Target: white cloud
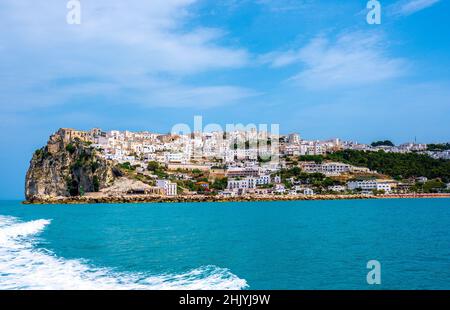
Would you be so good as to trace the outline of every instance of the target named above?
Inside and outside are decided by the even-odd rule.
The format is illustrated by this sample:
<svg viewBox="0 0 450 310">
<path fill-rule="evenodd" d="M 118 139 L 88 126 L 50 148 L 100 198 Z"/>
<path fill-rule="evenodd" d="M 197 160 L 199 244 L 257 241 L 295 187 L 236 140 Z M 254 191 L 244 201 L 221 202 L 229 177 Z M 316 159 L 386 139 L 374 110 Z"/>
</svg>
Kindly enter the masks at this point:
<svg viewBox="0 0 450 310">
<path fill-rule="evenodd" d="M 393 14 L 396 15 L 410 15 L 427 8 L 432 6 L 441 1 L 439 0 L 401 0 L 393 4 L 390 9 Z"/>
<path fill-rule="evenodd" d="M 262 95 L 251 89 L 229 85 L 192 85 L 185 83 L 180 83 L 175 80 L 169 80 L 146 78 L 138 75 L 134 77 L 128 76 L 123 79 L 113 79 L 102 81 L 78 81 L 74 80 L 67 82 L 63 79 L 39 83 L 15 80 L 9 81 L 0 86 L 3 90 L 0 94 L 0 109 L 2 113 L 26 111 L 32 109 L 45 108 L 74 100 L 81 101 L 85 100 L 84 106 L 89 107 L 92 101 L 101 101 L 113 104 L 123 104 L 136 105 L 142 107 L 155 107 L 178 108 L 188 107 L 203 108 L 210 108 L 233 104 L 242 99 Z"/>
<path fill-rule="evenodd" d="M 158 106 L 171 107 L 180 107 L 188 105 L 198 108 L 208 108 L 220 106 L 236 102 L 241 99 L 259 95 L 258 93 L 245 88 L 230 86 L 195 87 L 191 87 L 179 86 L 181 87 L 158 88 L 157 91 L 146 100 L 148 105 L 154 105 L 155 102 Z"/>
<path fill-rule="evenodd" d="M 309 89 L 320 89 L 332 87 L 354 86 L 379 82 L 401 76 L 405 71 L 406 62 L 402 59 L 389 57 L 385 51 L 386 47 L 382 35 L 375 33 L 367 33 L 355 32 L 342 35 L 334 40 L 321 36 L 315 38 L 302 48 L 268 54 L 262 57 L 262 61 L 276 68 L 281 67 L 297 65 L 301 68 L 299 73 L 293 76 L 289 80 Z"/>
<path fill-rule="evenodd" d="M 81 25 L 67 25 L 66 20 L 66 1 L 56 0 L 48 0 L 33 4 L 26 0 L 3 0 L 0 4 L 0 27 L 6 31 L 0 32 L 0 77 L 10 82 L 0 85 L 0 102 L 1 108 L 8 104 L 11 109 L 12 101 L 20 103 L 14 108 L 24 108 L 65 102 L 78 95 L 98 95 L 102 96 L 123 95 L 126 89 L 132 88 L 142 97 L 134 99 L 141 102 L 154 95 L 156 83 L 163 83 L 168 89 L 172 86 L 175 93 L 182 89 L 185 94 L 190 87 L 183 80 L 199 73 L 244 67 L 250 62 L 247 50 L 238 47 L 222 45 L 221 41 L 226 34 L 223 30 L 194 26 L 189 23 L 194 17 L 188 11 L 197 0 L 131 0 L 127 1 L 111 0 L 81 1 L 82 5 Z M 204 102 L 209 92 L 217 102 L 216 93 L 218 89 L 231 100 L 238 100 L 240 95 L 245 96 L 250 92 L 228 85 L 202 86 L 192 87 L 192 92 L 197 93 L 201 88 Z M 54 81 L 62 79 L 78 79 L 89 78 L 75 85 L 63 87 Z M 182 101 L 187 105 L 197 104 L 186 99 Z"/>
<path fill-rule="evenodd" d="M 49 0 L 33 7 L 25 0 L 5 0 L 0 14 L 2 27 L 9 30 L 1 36 L 15 48 L 18 44 L 50 51 L 51 48 L 66 47 L 68 55 L 82 57 L 88 55 L 93 56 L 114 53 L 117 58 L 123 51 L 129 59 L 142 61 L 144 66 L 149 69 L 174 73 L 191 73 L 216 68 L 240 67 L 246 63 L 248 55 L 244 49 L 223 47 L 216 43 L 223 34 L 220 30 L 197 27 L 189 30 L 185 24 L 188 17 L 187 10 L 194 0 L 154 0 L 140 1 L 136 0 L 124 1 L 100 0 L 82 3 L 82 25 L 67 25 L 66 20 L 67 10 L 61 0 Z"/>
</svg>

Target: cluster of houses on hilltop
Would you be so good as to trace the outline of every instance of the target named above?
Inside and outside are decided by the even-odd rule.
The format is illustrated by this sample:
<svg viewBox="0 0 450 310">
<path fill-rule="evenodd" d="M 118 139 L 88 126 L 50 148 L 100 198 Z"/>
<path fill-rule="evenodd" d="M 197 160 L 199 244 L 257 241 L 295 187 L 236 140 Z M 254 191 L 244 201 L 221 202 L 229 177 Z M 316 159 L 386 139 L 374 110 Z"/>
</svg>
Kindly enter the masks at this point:
<svg viewBox="0 0 450 310">
<path fill-rule="evenodd" d="M 220 193 L 226 195 L 238 195 L 248 193 L 267 194 L 271 193 L 313 195 L 315 190 L 309 185 L 297 182 L 293 179 L 287 181 L 291 184 L 288 189 L 278 174 L 281 169 L 289 167 L 285 157 L 307 155 L 320 155 L 344 149 L 375 151 L 382 149 L 387 152 L 427 152 L 427 144 L 408 143 L 397 146 L 373 146 L 338 140 L 312 141 L 302 139 L 298 134 L 276 135 L 266 132 L 249 131 L 217 132 L 196 132 L 189 134 L 161 134 L 146 132 L 106 131 L 96 128 L 86 131 L 63 128 L 57 132 L 66 141 L 77 139 L 88 143 L 99 151 L 104 158 L 121 163 L 128 163 L 140 173 L 147 173 L 147 163 L 154 161 L 164 166 L 170 171 L 182 171 L 171 175 L 179 179 L 190 179 L 183 171 L 198 171 L 215 174 L 215 170 L 223 170 L 223 176 L 228 178 L 227 188 Z M 376 174 L 365 167 L 360 167 L 338 162 L 302 162 L 296 164 L 304 173 L 319 173 L 329 177 L 338 177 L 344 174 Z M 348 182 L 344 185 L 329 186 L 328 190 L 334 192 L 344 192 L 348 191 L 366 193 L 377 191 L 390 192 L 404 185 L 391 181 L 364 180 Z M 173 180 L 155 179 L 156 186 L 165 196 L 177 196 L 177 183 Z M 440 154 L 429 154 L 430 156 L 450 158 L 450 151 L 444 151 Z M 208 190 L 209 183 L 198 184 Z M 246 143 L 249 139 L 258 143 Z M 264 160 L 268 158 L 278 160 Z"/>
</svg>

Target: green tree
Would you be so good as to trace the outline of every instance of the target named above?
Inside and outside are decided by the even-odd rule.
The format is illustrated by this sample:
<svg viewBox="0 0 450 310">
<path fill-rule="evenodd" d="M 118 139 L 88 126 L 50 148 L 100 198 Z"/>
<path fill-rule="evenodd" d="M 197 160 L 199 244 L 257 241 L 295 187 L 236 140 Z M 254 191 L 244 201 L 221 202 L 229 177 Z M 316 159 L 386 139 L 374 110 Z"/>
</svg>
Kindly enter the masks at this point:
<svg viewBox="0 0 450 310">
<path fill-rule="evenodd" d="M 159 163 L 155 161 L 150 161 L 147 166 L 147 169 L 150 171 L 155 171 L 159 169 L 160 167 Z"/>
<path fill-rule="evenodd" d="M 395 146 L 394 143 L 389 140 L 386 140 L 382 141 L 376 141 L 371 144 L 372 147 L 383 146 Z"/>
<path fill-rule="evenodd" d="M 324 159 L 325 158 L 321 155 L 302 155 L 298 157 L 298 161 L 314 161 L 316 163 L 322 163 Z"/>
<path fill-rule="evenodd" d="M 225 178 L 216 179 L 213 183 L 212 186 L 213 189 L 219 190 L 223 190 L 227 188 L 228 182 L 228 178 L 225 177 Z"/>
<path fill-rule="evenodd" d="M 450 150 L 450 143 L 447 143 L 443 144 L 428 144 L 427 146 L 427 150 L 432 151 L 441 151 Z"/>
<path fill-rule="evenodd" d="M 446 187 L 446 184 L 441 181 L 436 179 L 437 180 L 432 180 L 428 181 L 424 184 L 423 185 L 423 192 L 428 193 L 435 193 L 443 191 Z"/>
<path fill-rule="evenodd" d="M 84 187 L 81 185 L 80 184 L 79 191 L 79 196 L 84 196 L 85 192 Z"/>
</svg>

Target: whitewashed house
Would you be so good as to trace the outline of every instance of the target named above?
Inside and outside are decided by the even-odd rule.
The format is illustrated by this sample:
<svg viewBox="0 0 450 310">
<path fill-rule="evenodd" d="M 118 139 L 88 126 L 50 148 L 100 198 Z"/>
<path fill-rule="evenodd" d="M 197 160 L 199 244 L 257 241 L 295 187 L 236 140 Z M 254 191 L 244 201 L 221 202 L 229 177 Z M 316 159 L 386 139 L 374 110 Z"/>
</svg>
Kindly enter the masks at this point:
<svg viewBox="0 0 450 310">
<path fill-rule="evenodd" d="M 168 180 L 157 180 L 156 184 L 157 186 L 158 187 L 163 189 L 166 196 L 176 196 L 177 194 L 177 184 L 172 182 Z"/>
</svg>

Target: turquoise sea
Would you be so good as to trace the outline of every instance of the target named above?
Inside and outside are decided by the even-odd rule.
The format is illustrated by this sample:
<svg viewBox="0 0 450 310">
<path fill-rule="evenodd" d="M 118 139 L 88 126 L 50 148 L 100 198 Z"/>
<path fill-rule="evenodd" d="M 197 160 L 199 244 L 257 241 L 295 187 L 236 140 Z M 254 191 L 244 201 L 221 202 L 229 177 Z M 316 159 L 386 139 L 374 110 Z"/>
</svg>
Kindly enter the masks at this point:
<svg viewBox="0 0 450 310">
<path fill-rule="evenodd" d="M 18 201 L 0 201 L 0 289 L 450 289 L 450 199 L 399 199 L 395 200 L 361 200 L 231 203 L 68 205 L 23 205 Z M 368 270 L 366 265 L 369 260 L 378 260 L 381 264 L 381 285 L 368 285 L 366 281 Z"/>
</svg>

